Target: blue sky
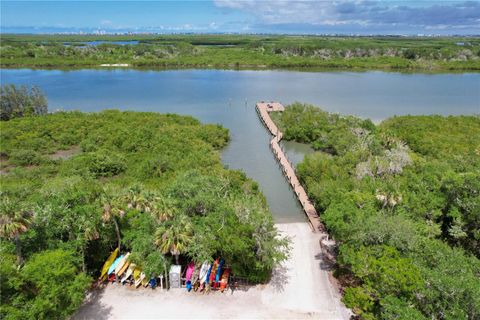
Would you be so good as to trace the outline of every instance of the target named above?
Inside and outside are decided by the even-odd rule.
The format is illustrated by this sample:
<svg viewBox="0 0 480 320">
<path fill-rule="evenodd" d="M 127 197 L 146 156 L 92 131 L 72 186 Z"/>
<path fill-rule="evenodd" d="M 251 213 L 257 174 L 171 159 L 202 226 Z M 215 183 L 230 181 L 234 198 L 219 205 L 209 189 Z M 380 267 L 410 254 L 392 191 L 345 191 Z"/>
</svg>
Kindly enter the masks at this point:
<svg viewBox="0 0 480 320">
<path fill-rule="evenodd" d="M 355 0 L 339 1 L 247 0 L 177 1 L 7 1 L 1 0 L 1 32 L 51 33 L 56 32 L 92 32 L 98 30 L 109 32 L 150 32 L 171 33 L 184 32 L 213 33 L 226 32 L 251 33 L 299 33 L 320 34 L 331 33 L 354 34 L 480 34 L 480 1 L 438 1 L 434 0 L 414 1 L 359 1 Z"/>
</svg>

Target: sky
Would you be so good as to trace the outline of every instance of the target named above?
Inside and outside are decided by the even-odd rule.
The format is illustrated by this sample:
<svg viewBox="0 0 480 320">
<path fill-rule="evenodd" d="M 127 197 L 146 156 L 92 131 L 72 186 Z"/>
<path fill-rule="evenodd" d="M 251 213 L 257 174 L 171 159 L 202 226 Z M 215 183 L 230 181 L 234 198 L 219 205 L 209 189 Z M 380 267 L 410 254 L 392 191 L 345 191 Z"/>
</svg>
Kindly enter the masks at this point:
<svg viewBox="0 0 480 320">
<path fill-rule="evenodd" d="M 109 33 L 122 32 L 192 33 L 269 33 L 292 34 L 459 34 L 465 35 L 480 34 L 480 0 L 473 1 L 427 0 L 420 1 L 376 0 L 299 1 L 289 0 L 252 0 L 168 1 L 10 1 L 1 0 L 0 5 L 0 31 L 4 33 L 41 33 L 84 32 L 88 33 L 102 31 Z"/>
</svg>

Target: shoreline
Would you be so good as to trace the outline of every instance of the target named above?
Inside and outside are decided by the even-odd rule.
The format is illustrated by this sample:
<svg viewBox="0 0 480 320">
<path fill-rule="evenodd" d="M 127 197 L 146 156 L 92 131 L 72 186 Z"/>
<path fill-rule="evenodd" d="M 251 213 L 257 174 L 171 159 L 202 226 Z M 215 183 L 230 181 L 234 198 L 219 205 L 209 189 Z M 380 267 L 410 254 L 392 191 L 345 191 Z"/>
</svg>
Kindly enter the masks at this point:
<svg viewBox="0 0 480 320">
<path fill-rule="evenodd" d="M 181 66 L 171 65 L 164 66 L 154 65 L 139 66 L 131 63 L 99 63 L 97 64 L 75 65 L 42 65 L 20 64 L 4 65 L 0 63 L 0 70 L 18 70 L 25 69 L 42 71 L 43 70 L 75 71 L 80 70 L 124 70 L 147 71 L 170 71 L 193 70 L 213 70 L 236 71 L 274 71 L 315 73 L 332 72 L 353 72 L 357 73 L 376 72 L 411 74 L 426 74 L 430 75 L 455 74 L 476 74 L 480 73 L 480 69 L 435 69 L 435 70 L 423 68 L 384 68 L 340 67 L 280 67 L 252 65 L 237 66 L 225 65 L 212 65 L 208 66 L 202 65 L 185 65 Z"/>
</svg>

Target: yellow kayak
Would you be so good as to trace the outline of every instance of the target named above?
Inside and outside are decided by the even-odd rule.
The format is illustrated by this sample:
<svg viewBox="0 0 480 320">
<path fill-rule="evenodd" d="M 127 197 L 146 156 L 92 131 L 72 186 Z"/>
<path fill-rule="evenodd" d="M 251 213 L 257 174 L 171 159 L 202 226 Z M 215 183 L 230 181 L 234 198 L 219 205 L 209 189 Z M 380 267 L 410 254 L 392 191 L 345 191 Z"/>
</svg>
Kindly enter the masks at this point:
<svg viewBox="0 0 480 320">
<path fill-rule="evenodd" d="M 140 278 L 141 270 L 139 267 L 135 267 L 134 271 L 133 272 L 134 279 L 137 280 Z"/>
<path fill-rule="evenodd" d="M 107 274 L 108 270 L 112 264 L 115 260 L 119 252 L 118 248 L 112 252 L 104 264 L 101 271 L 100 279 L 103 281 L 105 281 L 107 277 Z"/>
<path fill-rule="evenodd" d="M 142 282 L 142 280 L 146 277 L 140 268 L 136 268 L 134 271 L 135 287 L 139 287 Z"/>
<path fill-rule="evenodd" d="M 146 287 L 147 286 L 148 286 L 149 279 L 146 276 L 142 271 L 141 278 L 142 278 L 141 283 L 141 284 Z"/>
</svg>

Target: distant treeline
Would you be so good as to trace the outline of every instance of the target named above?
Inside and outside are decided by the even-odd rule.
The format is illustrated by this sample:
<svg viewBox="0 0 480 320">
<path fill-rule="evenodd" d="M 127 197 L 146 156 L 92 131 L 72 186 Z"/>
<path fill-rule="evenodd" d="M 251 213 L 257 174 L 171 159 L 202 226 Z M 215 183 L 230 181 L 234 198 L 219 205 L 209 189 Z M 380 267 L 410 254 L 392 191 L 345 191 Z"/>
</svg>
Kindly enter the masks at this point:
<svg viewBox="0 0 480 320">
<path fill-rule="evenodd" d="M 480 70 L 480 38 L 476 37 L 459 38 L 455 37 L 351 37 L 236 35 L 141 35 L 124 36 L 62 35 L 5 35 L 1 36 L 0 65 L 4 67 L 95 67 L 103 64 L 126 63 L 136 67 L 153 67 L 176 68 L 188 67 L 207 68 L 328 68 L 361 69 L 430 70 L 434 71 L 457 70 Z M 117 44 L 110 41 L 139 41 L 133 44 Z M 90 45 L 90 41 L 106 41 L 106 43 Z"/>
</svg>

